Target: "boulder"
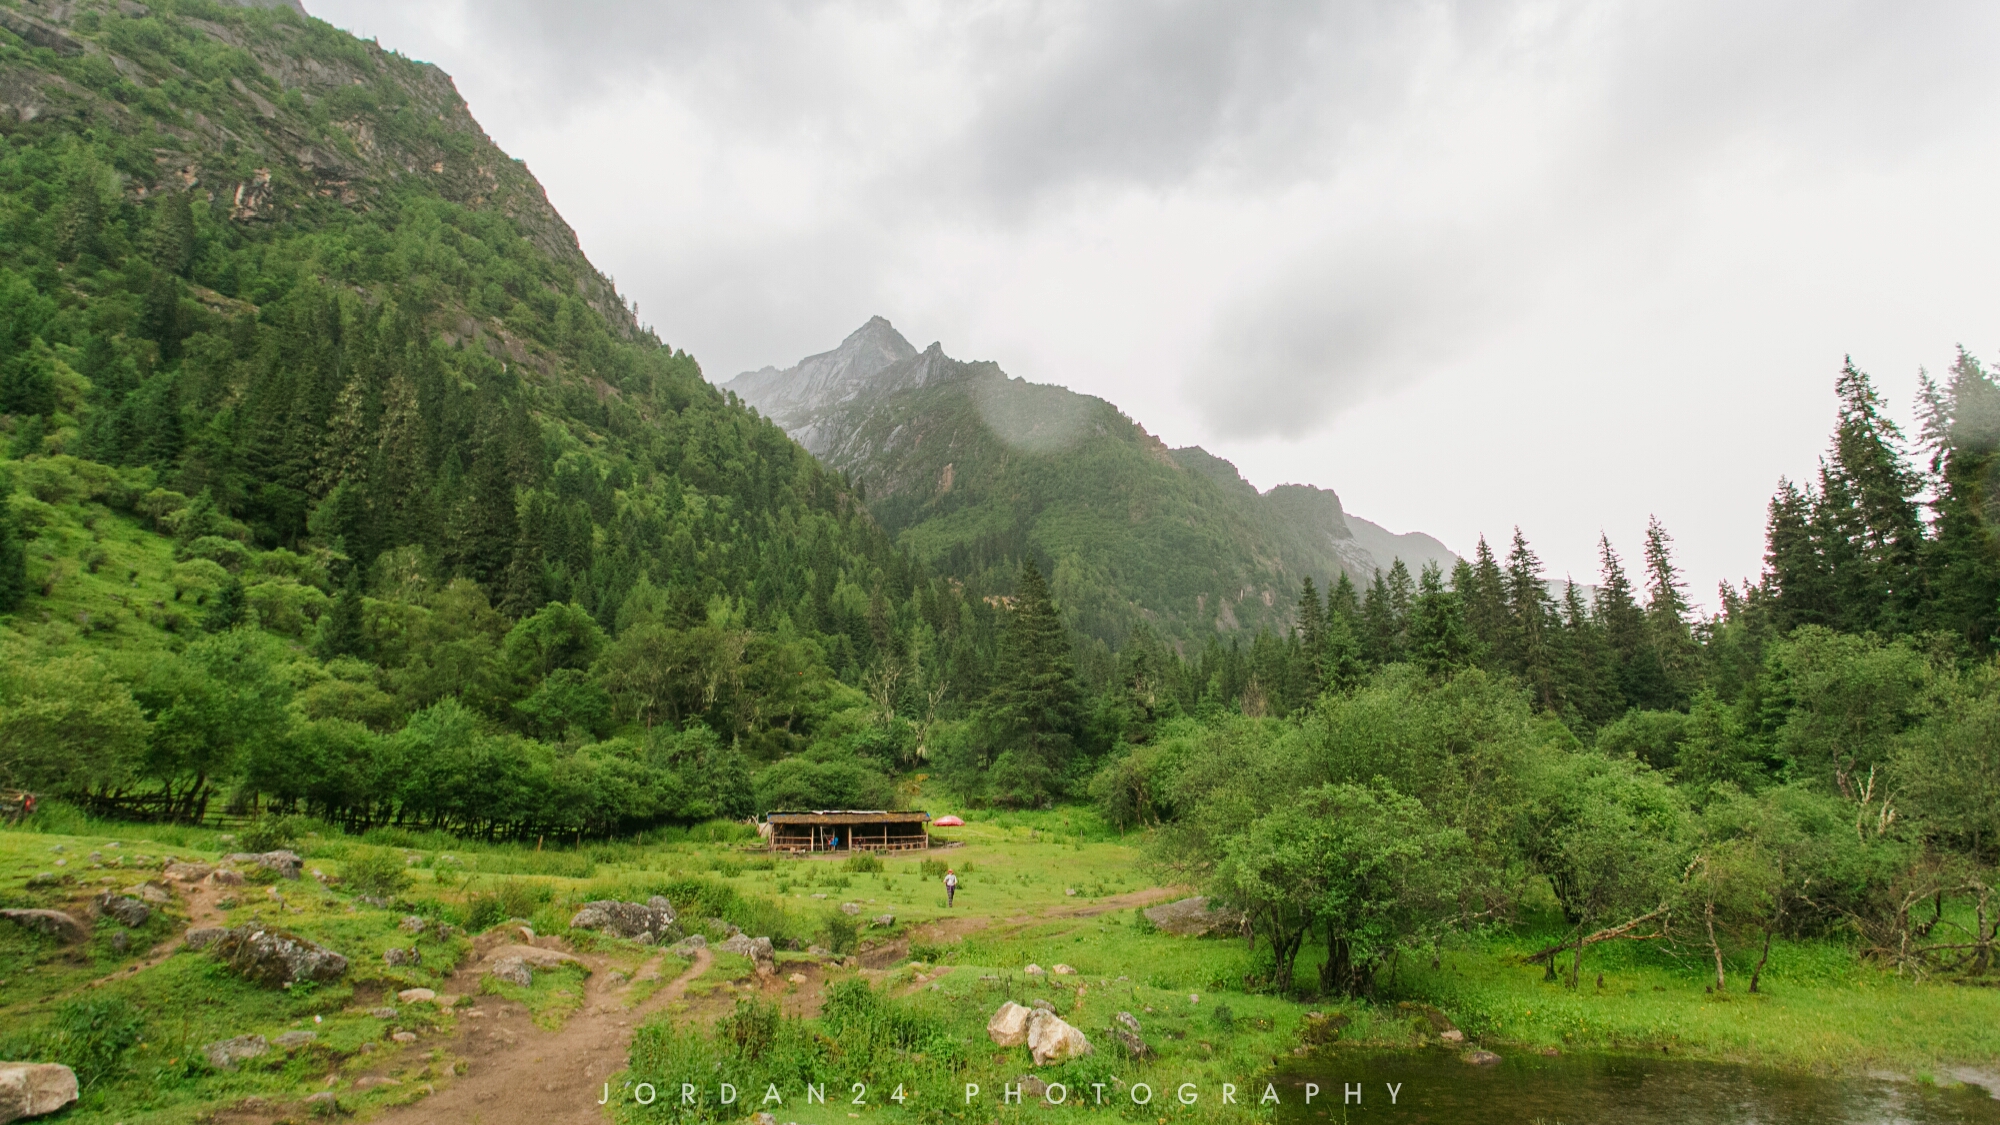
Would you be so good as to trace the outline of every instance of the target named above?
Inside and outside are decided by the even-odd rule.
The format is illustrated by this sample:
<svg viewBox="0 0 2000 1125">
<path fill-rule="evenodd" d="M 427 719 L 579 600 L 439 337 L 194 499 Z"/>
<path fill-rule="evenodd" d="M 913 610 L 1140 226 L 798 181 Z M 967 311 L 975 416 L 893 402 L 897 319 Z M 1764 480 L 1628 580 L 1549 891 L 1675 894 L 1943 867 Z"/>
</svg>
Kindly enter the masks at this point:
<svg viewBox="0 0 2000 1125">
<path fill-rule="evenodd" d="M 706 948 L 707 942 L 705 935 L 694 934 L 676 943 L 669 948 L 668 952 L 682 956 L 691 956 L 698 950 Z"/>
<path fill-rule="evenodd" d="M 185 932 L 184 941 L 187 947 L 193 949 L 201 949 L 220 941 L 228 934 L 229 930 L 219 927 L 195 927 Z"/>
<path fill-rule="evenodd" d="M 1243 916 L 1232 912 L 1209 909 L 1209 899 L 1205 896 L 1197 896 L 1147 909 L 1143 914 L 1156 928 L 1165 933 L 1176 936 L 1196 937 L 1211 933 L 1240 931 Z"/>
<path fill-rule="evenodd" d="M 1037 1012 L 1029 1021 L 1027 1041 L 1036 1066 L 1063 1062 L 1093 1053 L 1093 1048 L 1083 1033 L 1051 1012 Z"/>
<path fill-rule="evenodd" d="M 491 964 L 488 971 L 493 978 L 525 987 L 531 986 L 533 982 L 532 969 L 519 958 L 503 958 Z"/>
<path fill-rule="evenodd" d="M 64 942 L 75 942 L 87 940 L 90 930 L 74 917 L 61 911 L 45 909 L 0 909 L 0 918 L 32 930 L 53 936 Z"/>
<path fill-rule="evenodd" d="M 383 955 L 385 963 L 392 967 L 400 967 L 421 964 L 421 951 L 413 946 L 408 948 L 391 948 L 385 951 Z"/>
<path fill-rule="evenodd" d="M 769 937 L 749 937 L 738 933 L 715 947 L 718 951 L 746 956 L 758 961 L 771 960 L 774 955 L 774 945 Z"/>
<path fill-rule="evenodd" d="M 1447 1043 L 1462 1044 L 1465 1040 L 1464 1032 L 1456 1028 L 1452 1028 L 1439 1033 L 1440 1040 Z"/>
<path fill-rule="evenodd" d="M 1461 1055 L 1462 1061 L 1469 1065 L 1478 1066 L 1490 1066 L 1499 1064 L 1502 1060 L 1500 1056 L 1492 1052 L 1483 1050 L 1472 1050 Z"/>
<path fill-rule="evenodd" d="M 1039 977 L 1044 975 L 1045 971 L 1037 964 L 1031 964 L 1023 970 L 1025 975 L 1033 977 Z"/>
<path fill-rule="evenodd" d="M 118 895 L 107 890 L 92 901 L 100 913 L 107 915 L 128 928 L 137 928 L 144 925 L 149 919 L 152 911 L 150 906 L 137 899 Z"/>
<path fill-rule="evenodd" d="M 211 883 L 220 886 L 235 886 L 244 884 L 244 878 L 239 872 L 229 869 L 217 869 L 210 877 Z"/>
<path fill-rule="evenodd" d="M 647 933 L 656 938 L 666 935 L 677 919 L 670 903 L 664 897 L 654 896 L 645 904 L 604 900 L 589 902 L 570 919 L 570 928 L 598 931 L 622 938 L 633 939 Z"/>
<path fill-rule="evenodd" d="M 279 873 L 283 878 L 295 880 L 299 878 L 303 860 L 294 852 L 282 849 L 263 853 L 233 853 L 224 857 L 227 861 L 235 863 L 251 863 Z"/>
<path fill-rule="evenodd" d="M 347 958 L 325 947 L 289 932 L 246 925 L 232 930 L 214 944 L 217 955 L 237 974 L 267 987 L 280 987 L 304 981 L 330 982 L 344 976 L 349 966 Z"/>
<path fill-rule="evenodd" d="M 886 928 L 893 927 L 895 923 L 895 915 L 891 913 L 886 913 L 876 916 L 873 920 L 873 925 L 882 928 Z"/>
<path fill-rule="evenodd" d="M 197 882 L 209 876 L 212 872 L 212 868 L 205 864 L 169 861 L 163 871 L 164 877 L 178 882 L 189 883 Z"/>
<path fill-rule="evenodd" d="M 278 1035 L 272 1042 L 274 1046 L 288 1050 L 314 1042 L 317 1038 L 317 1034 L 311 1031 L 295 1030 Z"/>
<path fill-rule="evenodd" d="M 17 1062 L 0 1062 L 0 1123 L 55 1113 L 76 1101 L 80 1090 L 72 1068 L 61 1064 Z"/>
<path fill-rule="evenodd" d="M 420 934 L 424 932 L 428 924 L 424 918 L 415 915 L 405 916 L 399 927 L 403 932 L 413 934 Z"/>
<path fill-rule="evenodd" d="M 1142 1033 L 1142 1028 L 1140 1023 L 1131 1012 L 1120 1011 L 1115 1017 L 1116 1022 L 1124 1027 L 1135 1035 Z"/>
<path fill-rule="evenodd" d="M 560 951 L 523 945 L 507 945 L 494 948 L 486 955 L 485 960 L 492 963 L 508 959 L 518 960 L 534 968 L 555 968 L 565 964 L 575 964 L 581 966 L 585 964 L 579 957 Z"/>
<path fill-rule="evenodd" d="M 1023 1099 L 1038 1101 L 1045 1098 L 1048 1090 L 1048 1083 L 1032 1075 L 1021 1075 L 1012 1083 L 1008 1084 L 1018 1087 Z"/>
<path fill-rule="evenodd" d="M 171 894 L 165 887 L 154 883 L 149 882 L 136 885 L 127 889 L 127 893 L 153 905 L 163 905 L 171 901 Z"/>
<path fill-rule="evenodd" d="M 1076 975 L 1078 970 L 1066 964 L 1058 963 L 1050 970 L 1057 975 Z"/>
<path fill-rule="evenodd" d="M 1011 1001 L 1005 1001 L 989 1020 L 987 1031 L 992 1043 L 1006 1048 L 1027 1043 L 1029 1021 L 1032 1014 L 1031 1010 Z"/>
<path fill-rule="evenodd" d="M 238 1063 L 259 1057 L 267 1053 L 270 1045 L 263 1035 L 245 1035 L 205 1045 L 202 1049 L 212 1065 L 219 1070 L 234 1070 Z"/>
</svg>

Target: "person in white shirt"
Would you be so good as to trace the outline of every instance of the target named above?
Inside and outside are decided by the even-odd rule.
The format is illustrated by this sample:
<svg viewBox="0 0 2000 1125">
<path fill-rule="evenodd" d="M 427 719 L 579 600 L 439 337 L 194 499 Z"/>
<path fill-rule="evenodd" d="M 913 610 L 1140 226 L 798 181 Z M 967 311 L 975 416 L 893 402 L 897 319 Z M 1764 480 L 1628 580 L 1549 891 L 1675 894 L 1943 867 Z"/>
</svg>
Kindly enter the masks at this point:
<svg viewBox="0 0 2000 1125">
<path fill-rule="evenodd" d="M 943 880 L 947 895 L 947 907 L 952 906 L 958 884 L 958 879 L 954 871 L 948 868 Z"/>
</svg>

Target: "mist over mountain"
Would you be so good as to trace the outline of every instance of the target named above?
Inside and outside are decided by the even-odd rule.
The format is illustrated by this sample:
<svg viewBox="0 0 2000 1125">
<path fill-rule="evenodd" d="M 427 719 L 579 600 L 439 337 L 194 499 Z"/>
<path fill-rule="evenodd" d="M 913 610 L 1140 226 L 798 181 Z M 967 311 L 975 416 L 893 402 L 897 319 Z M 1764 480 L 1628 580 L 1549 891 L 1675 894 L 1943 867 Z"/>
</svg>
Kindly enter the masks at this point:
<svg viewBox="0 0 2000 1125">
<path fill-rule="evenodd" d="M 1432 561 L 1448 571 L 1457 556 L 1430 535 L 1395 533 L 1346 513 L 1333 490 L 1289 483 L 1260 494 L 1229 462 L 1198 447 L 1170 448 L 1111 402 L 1011 377 L 994 363 L 954 360 L 935 342 L 920 351 L 878 315 L 833 348 L 782 370 L 769 366 L 731 379 L 724 388 L 775 421 L 824 463 L 852 480 L 886 530 L 928 563 L 958 577 L 991 572 L 1024 550 L 1041 556 L 1053 567 L 1055 586 L 1078 628 L 1115 642 L 1142 620 L 1180 637 L 1285 624 L 1303 579 L 1327 586 L 1344 574 L 1361 587 L 1400 558 L 1413 574 Z"/>
</svg>

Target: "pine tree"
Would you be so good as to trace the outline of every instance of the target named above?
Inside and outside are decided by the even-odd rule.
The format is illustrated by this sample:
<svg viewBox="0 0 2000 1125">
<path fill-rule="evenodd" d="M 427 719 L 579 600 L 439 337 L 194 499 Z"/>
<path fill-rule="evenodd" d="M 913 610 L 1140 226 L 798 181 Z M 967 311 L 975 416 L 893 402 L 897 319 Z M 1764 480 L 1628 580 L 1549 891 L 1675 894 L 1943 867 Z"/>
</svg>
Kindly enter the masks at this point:
<svg viewBox="0 0 2000 1125">
<path fill-rule="evenodd" d="M 1482 534 L 1477 543 L 1469 583 L 1459 590 L 1465 604 L 1468 623 L 1483 647 L 1489 667 L 1512 668 L 1516 660 L 1508 619 L 1504 576 L 1490 547 Z"/>
<path fill-rule="evenodd" d="M 1298 611 L 1298 623 L 1294 634 L 1299 646 L 1301 659 L 1305 665 L 1304 692 L 1308 700 L 1316 699 L 1323 689 L 1327 678 L 1320 659 L 1327 640 L 1326 611 L 1312 580 L 1309 576 L 1303 579 Z"/>
<path fill-rule="evenodd" d="M 1444 678 L 1474 664 L 1477 642 L 1465 620 L 1460 594 L 1445 588 L 1440 568 L 1434 562 L 1426 564 L 1421 574 L 1412 610 L 1409 632 L 1409 644 L 1412 661 L 1432 677 Z"/>
<path fill-rule="evenodd" d="M 1610 671 L 1606 707 L 1614 714 L 1631 705 L 1651 709 L 1664 706 L 1669 694 L 1646 627 L 1643 611 L 1636 601 L 1633 587 L 1607 535 L 1600 534 L 1600 583 L 1592 608 L 1592 617 L 1604 636 L 1605 660 Z"/>
<path fill-rule="evenodd" d="M 1646 618 L 1649 637 L 1658 656 L 1674 705 L 1681 705 L 1696 689 L 1698 649 L 1691 630 L 1691 610 L 1685 595 L 1685 585 L 1671 558 L 1671 539 L 1656 517 L 1651 517 L 1647 528 L 1645 554 L 1648 580 Z"/>
<path fill-rule="evenodd" d="M 1942 392 L 1925 377 L 1925 443 L 1932 451 L 1930 466 L 1934 490 L 1932 532 L 1924 560 L 1929 598 L 1923 626 L 1949 632 L 1974 653 L 1991 652 L 2000 629 L 2000 542 L 1992 531 L 2000 514 L 2000 491 L 1991 488 L 2000 444 L 2000 388 L 1975 359 L 1961 349 L 1951 371 L 1951 379 Z"/>
<path fill-rule="evenodd" d="M 1817 494 L 1783 478 L 1768 507 L 1764 576 L 1761 585 L 1771 603 L 1776 625 L 1783 632 L 1802 625 L 1834 626 L 1839 619 L 1831 576 L 1818 548 L 1815 534 Z"/>
<path fill-rule="evenodd" d="M 1032 559 L 1023 559 L 1006 627 L 994 686 L 985 703 L 984 716 L 1000 753 L 993 764 L 991 781 L 995 800 L 1018 805 L 1044 805 L 1058 793 L 1064 772 L 1075 753 L 1082 712 L 1081 691 L 1075 676 L 1068 633 L 1052 603 L 1043 574 Z"/>
<path fill-rule="evenodd" d="M 1832 454 L 1832 470 L 1851 496 L 1860 557 L 1874 595 L 1882 600 L 1876 619 L 1893 630 L 1907 628 L 1924 598 L 1921 565 L 1925 539 L 1916 498 L 1922 485 L 1919 476 L 1909 468 L 1901 449 L 1903 437 L 1895 423 L 1883 414 L 1880 400 L 1868 377 L 1854 366 L 1850 357 L 1835 384 L 1841 405 Z"/>
<path fill-rule="evenodd" d="M 1548 636 L 1552 613 L 1539 559 L 1531 549 L 1517 525 L 1514 532 L 1505 579 L 1508 634 L 1514 659 L 1513 671 L 1522 678 L 1543 708 L 1553 711 L 1558 708 L 1553 659 Z"/>
</svg>

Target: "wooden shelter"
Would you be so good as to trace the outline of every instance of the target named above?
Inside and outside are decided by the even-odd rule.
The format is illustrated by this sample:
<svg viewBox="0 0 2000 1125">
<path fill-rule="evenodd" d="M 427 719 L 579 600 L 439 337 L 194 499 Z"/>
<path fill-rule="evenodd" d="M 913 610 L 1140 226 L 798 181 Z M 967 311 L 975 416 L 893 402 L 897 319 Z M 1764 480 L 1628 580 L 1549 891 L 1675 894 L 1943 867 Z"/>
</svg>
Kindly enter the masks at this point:
<svg viewBox="0 0 2000 1125">
<path fill-rule="evenodd" d="M 775 852 L 810 853 L 833 851 L 903 851 L 929 848 L 928 813 L 921 811 L 896 812 L 875 810 L 824 810 L 807 812 L 770 812 L 765 818 L 770 849 Z"/>
</svg>

